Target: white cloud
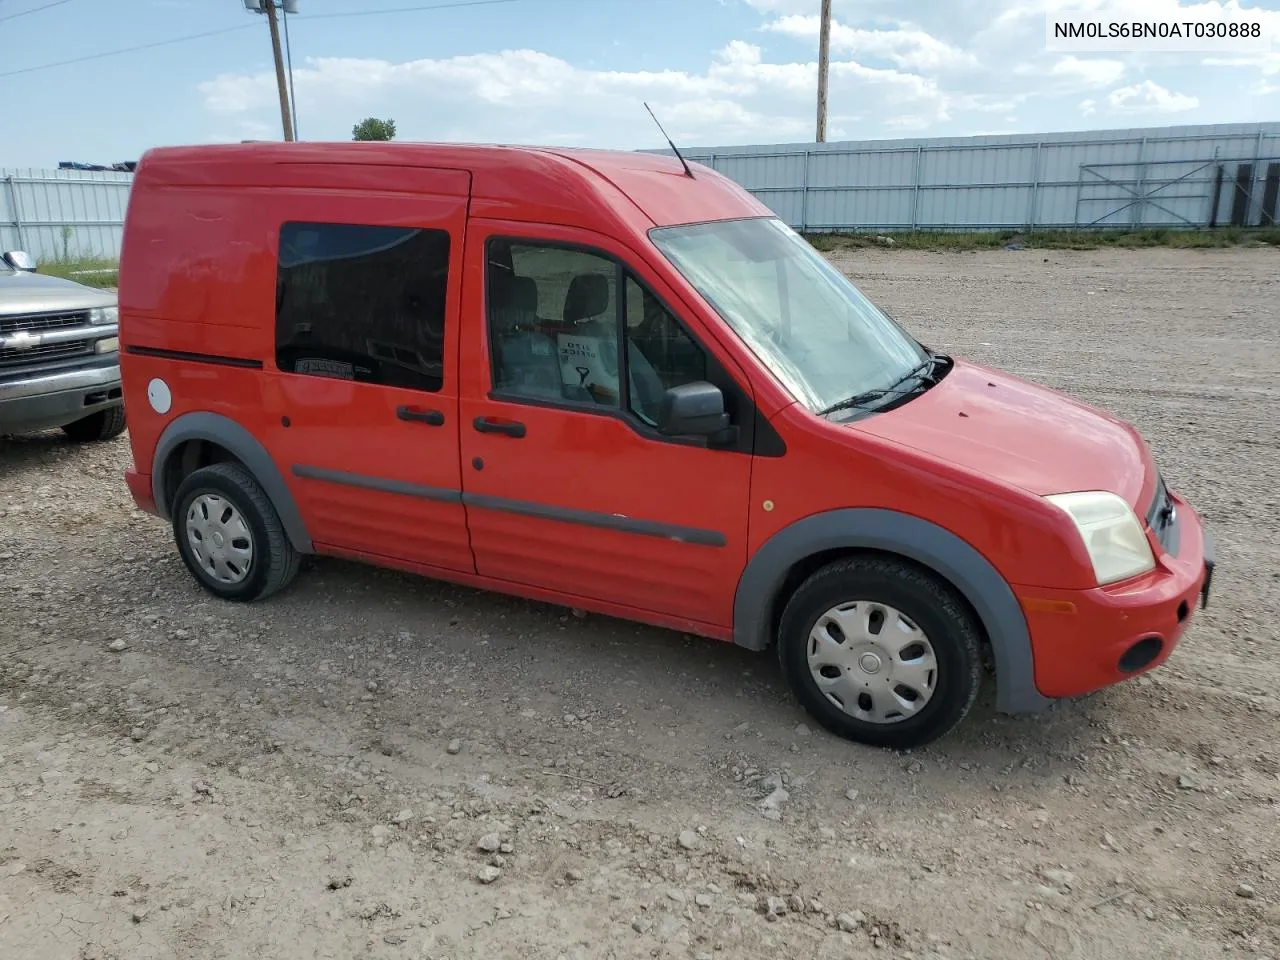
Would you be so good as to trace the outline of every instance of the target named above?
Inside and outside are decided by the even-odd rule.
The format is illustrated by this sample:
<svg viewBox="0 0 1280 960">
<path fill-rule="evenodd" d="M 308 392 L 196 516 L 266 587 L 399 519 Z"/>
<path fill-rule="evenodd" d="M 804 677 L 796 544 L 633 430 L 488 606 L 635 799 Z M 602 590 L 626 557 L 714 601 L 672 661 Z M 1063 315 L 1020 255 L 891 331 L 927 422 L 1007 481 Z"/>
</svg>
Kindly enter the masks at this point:
<svg viewBox="0 0 1280 960">
<path fill-rule="evenodd" d="M 1008 95 L 998 94 L 953 94 L 948 96 L 948 102 L 952 111 L 959 114 L 972 112 L 979 114 L 999 113 L 1006 114 L 1025 104 L 1031 97 L 1030 93 L 1024 92 L 1017 94 Z"/>
<path fill-rule="evenodd" d="M 813 5 L 802 0 L 744 0 L 747 5 L 763 13 L 788 13 L 805 8 L 812 9 Z"/>
<path fill-rule="evenodd" d="M 1209 67 L 1255 68 L 1265 76 L 1273 76 L 1280 73 L 1280 54 L 1273 53 L 1239 56 L 1211 56 L 1201 60 L 1201 65 Z"/>
<path fill-rule="evenodd" d="M 1089 89 L 1108 86 L 1118 81 L 1125 75 L 1126 65 L 1119 60 L 1095 58 L 1083 59 L 1072 56 L 1064 56 L 1056 61 L 1047 71 L 1050 76 L 1065 79 Z"/>
<path fill-rule="evenodd" d="M 1261 19 L 1264 31 L 1280 41 L 1280 10 L 1276 0 L 1259 0 L 1267 9 L 1242 0 L 988 0 L 993 9 L 988 25 L 973 36 L 968 47 L 989 63 L 1012 61 L 1042 103 L 1052 93 L 1083 96 L 1074 113 L 1053 111 L 1069 124 L 1079 117 L 1106 113 L 1125 116 L 1125 122 L 1161 123 L 1170 114 L 1204 111 L 1203 104 L 1223 104 L 1215 116 L 1203 116 L 1204 121 L 1250 122 L 1270 119 L 1264 98 L 1273 93 L 1265 78 L 1280 75 L 1280 53 L 1131 52 L 1085 53 L 1064 57 L 1045 48 L 1047 15 L 1068 11 L 1088 11 L 1114 15 L 1119 19 L 1169 22 L 1204 21 L 1249 17 Z M 1050 124 L 1038 123 L 1039 129 L 1054 129 Z"/>
<path fill-rule="evenodd" d="M 1280 85 L 1271 80 L 1280 74 L 1280 54 L 1270 53 L 1250 56 L 1223 57 L 1219 56 L 1207 57 L 1201 61 L 1201 66 L 1211 68 L 1257 69 L 1259 75 L 1258 79 L 1247 87 L 1245 92 L 1251 95 L 1261 97 L 1271 96 L 1280 93 Z"/>
<path fill-rule="evenodd" d="M 759 11 L 758 31 L 727 40 L 700 64 L 680 69 L 615 69 L 609 59 L 575 60 L 537 49 L 471 50 L 454 56 L 400 61 L 342 56 L 312 59 L 295 69 L 300 125 L 307 139 L 347 139 L 353 123 L 368 115 L 396 118 L 401 138 L 573 144 L 627 148 L 662 145 L 641 103 L 648 100 L 678 144 L 700 146 L 809 140 L 813 138 L 818 0 L 720 0 Z M 1044 12 L 1052 9 L 1107 8 L 1111 0 L 911 0 L 911 23 L 901 22 L 901 0 L 836 0 L 829 96 L 831 139 L 890 137 L 909 132 L 930 135 L 967 135 L 997 127 L 1037 132 L 1078 127 L 1083 116 L 1122 116 L 1125 124 L 1162 123 L 1170 114 L 1189 114 L 1212 102 L 1230 106 L 1218 120 L 1269 120 L 1280 88 L 1280 54 L 1140 57 L 1124 54 L 1064 56 L 1044 49 Z M 207 129 L 221 136 L 261 136 L 260 129 L 278 130 L 278 103 L 273 74 L 222 74 L 200 85 L 209 118 Z M 1195 7 L 1231 8 L 1233 0 L 1178 5 L 1176 0 L 1133 0 L 1142 10 L 1187 11 Z"/>
<path fill-rule="evenodd" d="M 469 139 L 538 142 L 584 142 L 620 146 L 652 146 L 653 132 L 640 102 L 649 99 L 671 134 L 684 142 L 714 143 L 726 139 L 804 139 L 812 135 L 811 102 L 816 85 L 816 66 L 810 63 L 765 63 L 758 48 L 737 40 L 720 49 L 704 72 L 591 70 L 534 50 L 514 50 L 394 63 L 377 59 L 316 58 L 294 71 L 300 121 L 314 138 L 321 136 L 320 125 L 330 123 L 325 137 L 345 137 L 352 122 L 371 112 L 396 118 L 402 139 Z M 934 107 L 941 94 L 927 82 L 910 75 L 839 61 L 831 65 L 832 98 L 854 98 L 861 88 L 889 102 Z M 273 73 L 221 75 L 199 86 L 208 108 L 216 114 L 248 119 L 273 109 L 277 103 Z"/>
<path fill-rule="evenodd" d="M 918 114 L 920 115 L 900 115 L 887 118 L 884 124 L 896 133 L 902 133 L 926 131 L 935 123 L 938 117 L 934 115 Z"/>
<path fill-rule="evenodd" d="M 834 61 L 830 66 L 830 73 L 833 78 L 848 77 L 876 87 L 894 103 L 913 99 L 941 104 L 947 99 L 936 81 L 914 74 L 901 72 L 896 70 L 866 67 L 854 61 Z M 816 80 L 816 66 L 813 72 Z"/>
<path fill-rule="evenodd" d="M 1146 113 L 1177 113 L 1193 110 L 1199 107 L 1199 98 L 1173 92 L 1150 80 L 1146 81 L 1112 91 L 1107 98 L 1108 104 L 1112 111 L 1127 113 L 1139 112 Z"/>
<path fill-rule="evenodd" d="M 1051 60 L 1041 59 L 1016 65 L 1012 72 L 1023 79 L 1023 83 L 1041 96 L 1099 93 L 1123 78 L 1128 70 L 1125 63 L 1119 60 L 1098 58 L 1081 58 L 1069 55 L 1055 57 Z"/>
<path fill-rule="evenodd" d="M 928 72 L 942 70 L 978 67 L 978 60 L 974 55 L 945 42 L 910 24 L 899 24 L 891 29 L 865 29 L 832 21 L 830 43 L 833 51 L 887 60 L 900 67 Z M 764 26 L 764 30 L 816 43 L 819 35 L 820 21 L 818 16 L 789 15 L 769 22 Z"/>
</svg>

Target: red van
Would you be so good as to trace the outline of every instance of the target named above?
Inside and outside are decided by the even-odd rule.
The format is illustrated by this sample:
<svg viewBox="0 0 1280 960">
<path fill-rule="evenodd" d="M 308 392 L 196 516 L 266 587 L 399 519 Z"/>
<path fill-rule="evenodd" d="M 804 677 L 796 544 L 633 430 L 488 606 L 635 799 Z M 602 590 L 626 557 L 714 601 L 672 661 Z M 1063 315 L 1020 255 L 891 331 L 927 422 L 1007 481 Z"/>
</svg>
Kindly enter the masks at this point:
<svg viewBox="0 0 1280 960">
<path fill-rule="evenodd" d="M 1146 444 L 1129 425 L 1062 395 L 934 350 L 911 337 L 748 192 L 710 169 L 663 156 L 583 150 L 410 144 L 292 143 L 153 149 L 139 163 L 127 213 L 119 294 L 122 373 L 134 463 L 126 481 L 138 506 L 171 522 L 179 553 L 200 585 L 226 600 L 260 600 L 287 585 L 304 553 L 343 557 L 688 632 L 762 651 L 774 645 L 796 697 L 826 728 L 857 742 L 902 748 L 939 738 L 967 715 L 979 688 L 984 646 L 995 665 L 998 710 L 1019 714 L 1132 677 L 1165 661 L 1208 594 L 1213 547 L 1194 510 L 1164 483 Z"/>
</svg>

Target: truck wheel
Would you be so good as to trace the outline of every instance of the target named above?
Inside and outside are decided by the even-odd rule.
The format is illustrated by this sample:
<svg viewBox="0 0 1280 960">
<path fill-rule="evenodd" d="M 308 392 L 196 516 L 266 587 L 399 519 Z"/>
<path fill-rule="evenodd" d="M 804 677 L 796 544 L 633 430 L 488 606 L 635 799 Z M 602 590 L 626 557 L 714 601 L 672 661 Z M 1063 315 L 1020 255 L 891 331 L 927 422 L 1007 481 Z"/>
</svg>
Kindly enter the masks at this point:
<svg viewBox="0 0 1280 960">
<path fill-rule="evenodd" d="M 112 439 L 120 435 L 126 427 L 126 420 L 123 405 L 118 405 L 96 412 L 62 427 L 67 437 L 74 442 L 100 442 Z"/>
<path fill-rule="evenodd" d="M 262 600 L 286 586 L 297 573 L 300 557 L 291 544 L 276 511 L 261 486 L 247 470 L 237 463 L 221 462 L 198 469 L 185 478 L 175 494 L 172 516 L 173 530 L 178 549 L 189 570 L 207 591 L 222 599 L 242 601 Z"/>
<path fill-rule="evenodd" d="M 979 631 L 972 615 L 949 587 L 912 565 L 887 558 L 864 557 L 834 562 L 811 575 L 793 594 L 784 610 L 779 629 L 778 652 L 787 682 L 803 706 L 823 727 L 849 740 L 873 746 L 907 749 L 934 741 L 952 730 L 968 714 L 980 687 Z"/>
</svg>

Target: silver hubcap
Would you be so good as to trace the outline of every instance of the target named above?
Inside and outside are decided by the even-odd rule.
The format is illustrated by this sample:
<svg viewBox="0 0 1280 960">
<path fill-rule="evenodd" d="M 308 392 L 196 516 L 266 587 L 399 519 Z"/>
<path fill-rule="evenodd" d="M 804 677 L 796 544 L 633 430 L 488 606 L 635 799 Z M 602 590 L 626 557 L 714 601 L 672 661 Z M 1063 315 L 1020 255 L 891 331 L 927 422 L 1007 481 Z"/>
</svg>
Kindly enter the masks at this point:
<svg viewBox="0 0 1280 960">
<path fill-rule="evenodd" d="M 202 494 L 191 503 L 186 518 L 186 532 L 191 550 L 197 562 L 206 574 L 220 583 L 232 585 L 243 581 L 250 571 L 254 555 L 252 533 L 244 518 L 230 501 L 215 494 Z"/>
<path fill-rule="evenodd" d="M 818 618 L 809 635 L 808 662 L 812 677 L 823 695 L 842 711 L 859 720 L 879 724 L 897 723 L 919 713 L 930 701 L 937 683 L 937 663 L 934 650 L 925 633 L 902 613 L 884 604 L 857 600 L 830 609 Z"/>
</svg>

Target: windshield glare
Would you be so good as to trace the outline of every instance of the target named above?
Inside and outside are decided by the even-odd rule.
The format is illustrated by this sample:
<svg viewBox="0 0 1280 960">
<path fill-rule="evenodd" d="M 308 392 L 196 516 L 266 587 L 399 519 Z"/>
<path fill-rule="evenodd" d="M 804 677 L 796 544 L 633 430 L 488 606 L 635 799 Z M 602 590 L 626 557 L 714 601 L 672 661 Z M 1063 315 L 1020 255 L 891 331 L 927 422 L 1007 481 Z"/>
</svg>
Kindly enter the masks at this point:
<svg viewBox="0 0 1280 960">
<path fill-rule="evenodd" d="M 928 357 L 925 350 L 792 229 L 776 218 L 755 218 L 660 228 L 650 231 L 651 240 L 796 398 L 815 413 L 864 391 L 886 388 Z"/>
</svg>

